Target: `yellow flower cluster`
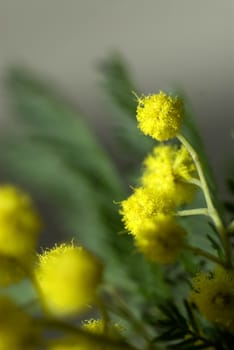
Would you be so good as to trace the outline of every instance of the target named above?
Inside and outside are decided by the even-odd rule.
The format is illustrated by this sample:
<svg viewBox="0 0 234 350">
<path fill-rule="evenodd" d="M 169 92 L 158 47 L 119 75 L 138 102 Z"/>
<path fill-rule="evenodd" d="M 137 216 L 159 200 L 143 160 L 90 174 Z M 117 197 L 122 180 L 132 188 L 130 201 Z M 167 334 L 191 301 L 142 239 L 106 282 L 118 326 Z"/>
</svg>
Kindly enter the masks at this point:
<svg viewBox="0 0 234 350">
<path fill-rule="evenodd" d="M 195 165 L 190 155 L 184 146 L 179 147 L 175 145 L 164 144 L 154 147 L 152 153 L 147 156 L 143 163 L 143 173 L 140 179 L 140 187 L 136 188 L 129 198 L 123 201 L 122 200 L 120 212 L 126 230 L 134 236 L 135 246 L 150 260 L 164 264 L 171 263 L 175 261 L 183 247 L 185 232 L 183 228 L 179 226 L 174 217 L 175 210 L 179 206 L 191 202 L 194 196 L 195 191 L 194 180 L 197 176 Z M 158 94 L 150 95 L 142 98 L 138 98 L 137 117 L 139 127 L 143 133 L 161 141 L 167 140 L 176 136 L 179 132 L 184 116 L 183 104 L 181 99 L 177 97 L 173 97 L 162 92 Z"/>
<path fill-rule="evenodd" d="M 138 99 L 137 115 L 136 116 L 139 124 L 138 125 L 142 132 L 146 135 L 148 135 L 160 141 L 167 140 L 176 136 L 180 129 L 183 119 L 184 115 L 183 104 L 182 100 L 178 97 L 173 97 L 166 94 L 161 91 L 159 94 L 150 95 L 145 97 L 139 98 Z"/>
<path fill-rule="evenodd" d="M 100 261 L 83 248 L 72 244 L 68 245 L 63 244 L 45 252 L 39 258 L 39 262 L 35 272 L 36 279 L 39 286 L 44 297 L 44 302 L 49 311 L 50 312 L 56 315 L 70 315 L 84 310 L 87 305 L 94 302 L 96 297 L 96 291 L 102 280 L 103 267 Z"/>
<path fill-rule="evenodd" d="M 35 345 L 38 341 L 39 335 L 37 330 L 33 324 L 32 319 L 18 306 L 12 301 L 8 298 L 4 297 L 0 297 L 0 350 L 35 350 L 36 346 Z"/>
<path fill-rule="evenodd" d="M 82 328 L 87 331 L 94 334 L 100 335 L 104 335 L 105 333 L 105 325 L 103 319 L 92 319 L 83 323 Z M 120 339 L 121 337 L 121 332 L 123 331 L 123 327 L 118 323 L 108 323 L 107 335 L 110 339 Z"/>
<path fill-rule="evenodd" d="M 41 228 L 41 221 L 33 205 L 31 198 L 25 193 L 16 187 L 9 185 L 0 186 L 0 273 L 0 286 L 6 286 L 12 283 L 18 282 L 25 274 L 24 268 L 32 265 L 35 254 L 35 249 L 37 242 L 38 234 Z"/>
<path fill-rule="evenodd" d="M 189 183 L 189 179 L 196 177 L 196 169 L 191 157 L 183 145 L 180 147 L 168 145 L 155 146 L 152 153 L 145 160 L 143 164 L 144 166 L 144 172 L 141 179 L 143 186 L 155 188 L 160 188 L 161 193 L 163 193 L 165 198 L 170 198 L 173 202 L 175 206 L 191 202 L 192 199 L 195 192 L 195 186 Z"/>
<path fill-rule="evenodd" d="M 191 301 L 195 303 L 201 313 L 208 320 L 221 326 L 225 327 L 232 332 L 234 332 L 234 269 L 226 270 L 222 268 L 218 268 L 211 274 L 203 272 L 197 274 L 193 281 L 193 290 L 190 297 Z"/>
<path fill-rule="evenodd" d="M 129 232 L 135 236 L 139 236 L 140 233 L 144 224 L 145 220 L 149 220 L 156 217 L 158 213 L 162 212 L 168 214 L 173 212 L 174 204 L 171 198 L 167 198 L 165 193 L 158 189 L 149 187 L 138 187 L 134 192 L 128 199 L 122 201 L 120 213 L 122 214 L 125 227 L 127 230 Z"/>
<path fill-rule="evenodd" d="M 136 247 L 150 260 L 163 264 L 174 262 L 178 256 L 183 246 L 183 239 L 185 235 L 185 231 L 177 223 L 171 212 L 174 207 L 172 199 L 167 197 L 162 191 L 155 190 L 149 187 L 140 187 L 126 200 L 121 203 L 121 208 L 120 213 L 122 214 L 125 227 L 132 236 L 133 234 Z"/>
<path fill-rule="evenodd" d="M 178 257 L 180 253 L 186 231 L 178 224 L 172 216 L 161 214 L 159 214 L 153 219 L 145 221 L 139 236 L 135 239 L 135 243 L 138 248 L 149 260 L 162 264 L 169 264 L 174 262 Z"/>
</svg>

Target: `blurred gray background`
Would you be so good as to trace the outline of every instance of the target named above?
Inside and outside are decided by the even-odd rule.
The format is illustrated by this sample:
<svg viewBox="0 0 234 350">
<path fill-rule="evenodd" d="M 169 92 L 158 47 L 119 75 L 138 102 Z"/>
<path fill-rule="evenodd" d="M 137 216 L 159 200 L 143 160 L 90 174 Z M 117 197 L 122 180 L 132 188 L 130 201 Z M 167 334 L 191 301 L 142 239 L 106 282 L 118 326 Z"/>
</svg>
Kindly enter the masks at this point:
<svg viewBox="0 0 234 350">
<path fill-rule="evenodd" d="M 107 142 L 111 141 L 109 134 L 109 121 L 99 84 L 100 78 L 97 68 L 98 62 L 113 51 L 119 51 L 128 62 L 141 92 L 148 93 L 156 92 L 160 89 L 172 87 L 182 87 L 189 97 L 201 128 L 207 151 L 216 167 L 216 176 L 224 165 L 226 157 L 234 146 L 229 133 L 234 129 L 234 74 L 233 70 L 234 48 L 234 0 L 147 0 L 143 1 L 135 0 L 67 0 L 0 0 L 0 113 L 1 127 L 10 120 L 4 93 L 3 80 L 6 69 L 13 64 L 22 64 L 49 79 L 82 110 L 93 125 L 95 130 L 103 136 Z"/>
</svg>

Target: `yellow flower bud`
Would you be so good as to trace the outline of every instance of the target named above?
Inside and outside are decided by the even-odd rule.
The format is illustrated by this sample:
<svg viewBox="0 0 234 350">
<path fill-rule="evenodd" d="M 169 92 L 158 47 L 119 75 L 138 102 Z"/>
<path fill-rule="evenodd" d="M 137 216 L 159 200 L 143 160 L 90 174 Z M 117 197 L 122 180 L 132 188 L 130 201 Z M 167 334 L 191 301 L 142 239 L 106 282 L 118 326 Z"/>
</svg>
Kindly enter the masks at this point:
<svg viewBox="0 0 234 350">
<path fill-rule="evenodd" d="M 27 259 L 29 255 L 33 253 L 37 242 L 38 234 L 41 228 L 41 222 L 30 197 L 22 191 L 10 185 L 0 186 L 0 255 L 18 258 L 23 258 Z"/>
<path fill-rule="evenodd" d="M 183 104 L 182 100 L 178 97 L 174 97 L 167 95 L 160 90 L 160 93 L 143 97 L 138 99 L 137 116 L 138 126 L 144 134 L 161 141 L 167 140 L 175 137 L 179 133 L 183 119 L 184 115 Z"/>
<path fill-rule="evenodd" d="M 208 320 L 221 326 L 226 327 L 229 331 L 234 332 L 234 269 L 226 270 L 222 268 L 218 268 L 211 274 L 203 272 L 198 273 L 193 280 L 193 290 L 190 295 L 190 300 L 195 303 L 202 315 Z"/>
<path fill-rule="evenodd" d="M 50 312 L 57 315 L 67 315 L 82 311 L 86 308 L 88 304 L 95 302 L 96 294 L 96 290 L 102 280 L 103 267 L 100 261 L 90 253 L 81 247 L 75 246 L 71 244 L 69 245 L 62 244 L 49 251 L 47 251 L 39 257 L 39 262 L 35 271 L 35 275 L 44 297 L 44 302 L 47 306 Z"/>
<path fill-rule="evenodd" d="M 196 178 L 197 176 L 195 166 L 190 155 L 184 146 L 179 147 L 170 145 L 161 145 L 155 147 L 150 155 L 148 155 L 144 161 L 144 171 L 141 180 L 144 187 L 160 188 L 161 192 L 171 199 L 177 206 L 183 204 L 191 202 L 194 196 L 196 188 L 193 184 L 188 183 L 191 178 Z"/>
<path fill-rule="evenodd" d="M 137 235 L 141 231 L 143 222 L 148 219 L 150 219 L 157 215 L 160 212 L 167 213 L 171 213 L 174 208 L 174 202 L 169 198 L 168 198 L 166 193 L 162 192 L 160 188 L 138 187 L 134 192 L 128 199 L 122 201 L 120 213 L 123 217 L 122 219 L 124 223 L 126 230 L 132 234 Z"/>
<path fill-rule="evenodd" d="M 123 331 L 123 327 L 118 323 L 108 323 L 108 325 L 107 334 L 105 334 L 105 330 L 104 323 L 103 319 L 92 319 L 84 322 L 82 326 L 83 330 L 87 331 L 94 334 L 101 335 L 105 335 L 111 339 L 120 339 L 121 337 L 121 332 Z"/>
<path fill-rule="evenodd" d="M 38 333 L 36 329 L 33 325 L 31 318 L 12 301 L 8 298 L 4 297 L 0 297 L 0 350 L 33 350 L 37 348 L 36 343 L 38 340 Z"/>
<path fill-rule="evenodd" d="M 167 215 L 159 214 L 150 220 L 146 220 L 142 225 L 141 230 L 135 237 L 135 244 L 139 250 L 139 251 L 143 253 L 148 260 L 162 264 L 167 264 L 175 262 L 179 255 L 181 251 L 183 246 L 184 236 L 186 235 L 186 231 L 175 221 L 174 217 Z"/>
</svg>

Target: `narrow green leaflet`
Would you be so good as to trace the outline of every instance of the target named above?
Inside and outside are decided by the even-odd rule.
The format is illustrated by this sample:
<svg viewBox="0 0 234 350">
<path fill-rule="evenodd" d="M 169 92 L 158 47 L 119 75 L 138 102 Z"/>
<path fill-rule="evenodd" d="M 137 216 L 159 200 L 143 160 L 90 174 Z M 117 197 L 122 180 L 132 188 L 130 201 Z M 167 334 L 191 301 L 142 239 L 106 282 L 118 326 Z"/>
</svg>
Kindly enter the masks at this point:
<svg viewBox="0 0 234 350">
<path fill-rule="evenodd" d="M 85 173 L 88 177 L 92 177 L 98 186 L 103 187 L 112 192 L 114 199 L 117 199 L 122 190 L 122 185 L 114 166 L 108 158 L 101 146 L 84 122 L 80 117 L 79 113 L 72 108 L 65 100 L 58 96 L 44 84 L 34 78 L 27 72 L 19 70 L 12 70 L 8 76 L 7 83 L 9 98 L 17 114 L 15 114 L 22 126 L 26 128 L 30 135 L 46 144 L 48 149 L 52 148 L 67 162 L 78 171 Z"/>
<path fill-rule="evenodd" d="M 100 67 L 102 74 L 102 86 L 110 106 L 111 113 L 115 116 L 114 123 L 116 127 L 116 132 L 118 136 L 120 151 L 122 155 L 126 157 L 125 161 L 130 167 L 130 174 L 137 166 L 139 169 L 139 164 L 145 156 L 152 148 L 156 142 L 150 138 L 143 135 L 137 127 L 136 118 L 135 118 L 137 102 L 136 98 L 133 93 L 138 91 L 129 73 L 125 63 L 120 55 L 112 55 L 101 63 Z"/>
</svg>

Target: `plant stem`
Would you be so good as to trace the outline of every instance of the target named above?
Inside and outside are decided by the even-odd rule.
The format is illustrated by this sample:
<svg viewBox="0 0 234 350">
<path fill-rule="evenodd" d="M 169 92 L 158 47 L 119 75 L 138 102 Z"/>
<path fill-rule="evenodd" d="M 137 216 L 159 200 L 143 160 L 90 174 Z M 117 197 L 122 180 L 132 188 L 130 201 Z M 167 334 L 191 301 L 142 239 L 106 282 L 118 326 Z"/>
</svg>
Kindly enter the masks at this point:
<svg viewBox="0 0 234 350">
<path fill-rule="evenodd" d="M 229 234 L 234 232 L 234 219 L 229 225 L 227 229 L 227 230 Z"/>
<path fill-rule="evenodd" d="M 112 307 L 111 308 L 114 313 L 116 313 L 116 311 L 123 317 L 132 324 L 135 329 L 142 337 L 145 341 L 147 345 L 145 346 L 147 346 L 146 350 L 154 350 L 155 348 L 151 341 L 151 338 L 146 330 L 139 320 L 134 316 L 125 303 L 114 288 L 110 286 L 106 286 L 107 291 L 113 296 L 113 300 L 115 300 L 117 304 L 117 311 L 116 308 Z"/>
<path fill-rule="evenodd" d="M 179 211 L 174 215 L 181 216 L 191 216 L 200 215 L 204 215 L 208 216 L 209 214 L 207 208 L 198 208 L 196 209 L 181 210 Z"/>
<path fill-rule="evenodd" d="M 225 263 L 220 259 L 214 255 L 209 253 L 206 251 L 200 248 L 192 246 L 188 244 L 184 244 L 184 248 L 187 250 L 191 251 L 193 254 L 197 255 L 202 256 L 213 262 L 222 266 L 223 267 L 227 267 Z"/>
<path fill-rule="evenodd" d="M 97 301 L 97 305 L 101 314 L 103 320 L 104 326 L 104 335 L 108 335 L 109 327 L 110 323 L 110 319 L 106 308 L 105 305 L 100 297 L 99 297 Z"/>
<path fill-rule="evenodd" d="M 201 182 L 197 179 L 195 178 L 191 178 L 183 182 L 195 185 L 201 188 L 202 188 Z"/>
<path fill-rule="evenodd" d="M 232 265 L 231 260 L 231 247 L 228 236 L 227 232 L 219 215 L 218 212 L 214 206 L 211 197 L 210 191 L 203 171 L 202 166 L 197 153 L 191 145 L 186 139 L 185 137 L 178 133 L 177 137 L 179 141 L 183 144 L 190 154 L 193 160 L 197 170 L 201 185 L 201 187 L 203 191 L 207 206 L 208 214 L 211 218 L 213 221 L 221 237 L 225 253 L 226 261 L 226 265 L 230 267 Z"/>
</svg>

